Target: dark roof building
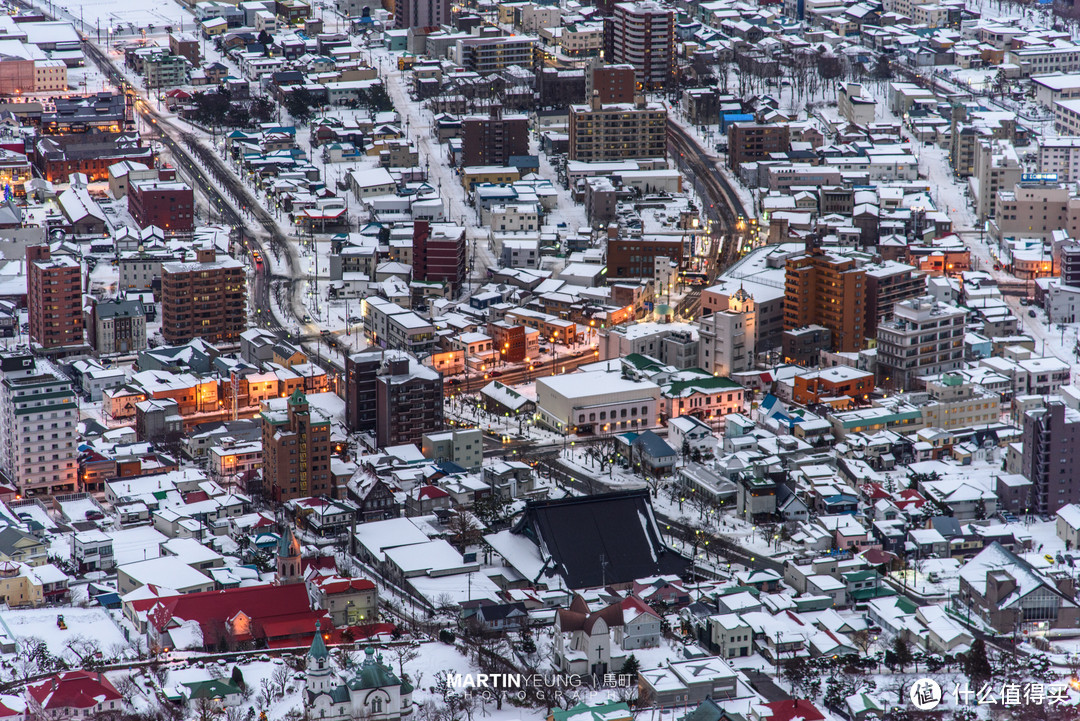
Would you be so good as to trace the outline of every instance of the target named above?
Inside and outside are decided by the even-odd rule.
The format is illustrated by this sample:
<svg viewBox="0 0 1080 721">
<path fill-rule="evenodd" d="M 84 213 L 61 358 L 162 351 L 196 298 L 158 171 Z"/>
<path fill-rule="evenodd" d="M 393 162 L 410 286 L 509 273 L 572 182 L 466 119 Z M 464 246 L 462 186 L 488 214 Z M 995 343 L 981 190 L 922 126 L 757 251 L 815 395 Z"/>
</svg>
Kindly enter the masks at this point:
<svg viewBox="0 0 1080 721">
<path fill-rule="evenodd" d="M 538 545 L 545 558 L 545 573 L 549 576 L 560 574 L 569 590 L 617 584 L 628 584 L 637 579 L 656 575 L 682 574 L 689 566 L 689 560 L 665 544 L 655 520 L 647 489 L 641 489 L 548 501 L 530 501 L 513 532 L 528 538 Z"/>
</svg>

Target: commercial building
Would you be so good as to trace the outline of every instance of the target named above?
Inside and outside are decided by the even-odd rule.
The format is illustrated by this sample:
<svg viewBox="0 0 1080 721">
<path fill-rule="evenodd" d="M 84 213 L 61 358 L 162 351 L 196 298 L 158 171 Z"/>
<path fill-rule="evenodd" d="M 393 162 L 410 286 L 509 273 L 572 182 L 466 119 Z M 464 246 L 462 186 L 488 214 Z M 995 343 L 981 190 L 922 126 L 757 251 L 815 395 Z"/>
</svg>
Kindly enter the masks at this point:
<svg viewBox="0 0 1080 721">
<path fill-rule="evenodd" d="M 162 332 L 166 342 L 173 344 L 185 343 L 196 336 L 210 343 L 237 343 L 246 326 L 246 279 L 242 263 L 228 256 L 218 259 L 214 249 L 198 249 L 194 263 L 175 262 L 163 263 L 161 267 L 162 319 Z"/>
<path fill-rule="evenodd" d="M 894 309 L 893 319 L 880 324 L 877 331 L 877 364 L 880 383 L 887 388 L 912 389 L 920 376 L 941 374 L 959 369 L 963 362 L 963 341 L 968 311 L 936 301 L 930 296 L 899 302 Z"/>
<path fill-rule="evenodd" d="M 331 494 L 334 489 L 331 480 L 331 421 L 321 410 L 311 407 L 304 393 L 298 389 L 287 399 L 274 399 L 264 402 L 260 415 L 262 426 L 262 465 L 264 485 L 275 503 L 281 503 L 296 498 Z"/>
<path fill-rule="evenodd" d="M 420 363 L 410 354 L 400 351 L 366 351 L 347 357 L 346 362 L 346 423 L 352 432 L 374 432 L 379 446 L 413 443 L 420 445 L 424 434 L 443 430 L 443 381 L 440 373 Z"/>
<path fill-rule="evenodd" d="M 0 353 L 0 473 L 25 496 L 50 495 L 79 491 L 76 452 L 76 426 L 80 417 L 72 382 L 47 361 L 24 353 Z"/>
<path fill-rule="evenodd" d="M 145 180 L 131 183 L 127 192 L 128 212 L 141 229 L 152 225 L 161 229 L 169 236 L 190 236 L 194 228 L 194 192 L 186 183 L 179 181 Z"/>
<path fill-rule="evenodd" d="M 788 124 L 765 124 L 737 122 L 728 126 L 728 161 L 731 168 L 737 171 L 742 163 L 768 158 L 772 152 L 787 152 L 790 148 L 790 134 Z"/>
<path fill-rule="evenodd" d="M 413 225 L 413 279 L 428 282 L 441 282 L 449 285 L 450 294 L 456 296 L 462 287 L 466 276 L 466 241 L 464 227 L 445 224 L 431 224 L 426 221 L 415 221 Z"/>
<path fill-rule="evenodd" d="M 606 427 L 609 432 L 618 433 L 659 426 L 660 386 L 650 381 L 628 379 L 619 373 L 603 371 L 588 371 L 538 378 L 536 382 L 537 398 L 537 421 L 557 433 L 596 432 Z"/>
<path fill-rule="evenodd" d="M 394 0 L 393 9 L 395 27 L 399 29 L 436 27 L 450 23 L 450 0 Z"/>
<path fill-rule="evenodd" d="M 462 164 L 466 166 L 484 166 L 507 165 L 511 157 L 529 155 L 529 145 L 528 118 L 523 115 L 504 115 L 499 106 L 493 106 L 488 116 L 466 116 L 462 122 Z"/>
<path fill-rule="evenodd" d="M 851 401 L 862 402 L 868 401 L 870 394 L 875 390 L 874 373 L 845 366 L 836 366 L 829 368 L 821 369 L 795 376 L 793 398 L 796 402 L 804 405 L 822 403 L 836 407 L 846 407 Z"/>
<path fill-rule="evenodd" d="M 134 353 L 147 348 L 146 317 L 143 305 L 139 300 L 117 300 L 93 303 L 88 309 L 86 322 L 89 343 L 99 355 L 105 355 Z"/>
<path fill-rule="evenodd" d="M 660 103 L 645 102 L 644 96 L 638 96 L 634 104 L 603 104 L 598 97 L 591 98 L 589 105 L 575 105 L 570 107 L 569 150 L 569 160 L 599 162 L 629 159 L 664 158 L 666 154 L 667 132 L 667 111 Z"/>
<path fill-rule="evenodd" d="M 663 87 L 672 80 L 674 69 L 675 40 L 674 33 L 674 10 L 651 0 L 638 1 L 614 4 L 612 16 L 605 19 L 605 59 L 614 64 L 628 64 L 634 68 L 636 82 L 643 88 L 656 88 Z"/>
<path fill-rule="evenodd" d="M 83 343 L 82 287 L 81 264 L 70 256 L 52 256 L 48 245 L 26 247 L 26 256 L 28 268 L 27 283 L 27 301 L 31 343 L 42 350 L 54 352 L 59 349 L 80 347 Z"/>
<path fill-rule="evenodd" d="M 1043 137 L 1039 139 L 1038 160 L 1038 169 L 1040 174 L 1046 176 L 1056 176 L 1059 181 L 1066 182 L 1075 182 L 1080 181 L 1080 137 L 1057 137 L 1053 138 Z M 1010 188 L 1022 179 L 1018 178 L 1012 185 L 1005 185 L 1004 188 Z"/>
<path fill-rule="evenodd" d="M 815 248 L 808 253 L 787 259 L 785 276 L 784 329 L 791 330 L 814 324 L 830 329 L 832 336 L 832 349 L 847 352 L 862 350 L 865 341 L 866 271 L 856 267 L 855 259 L 835 255 Z"/>
<path fill-rule="evenodd" d="M 1055 230 L 1066 229 L 1071 237 L 1080 237 L 1080 198 L 1072 197 L 1069 185 L 1052 181 L 1020 182 L 1009 189 L 999 189 L 995 202 L 996 214 L 989 224 L 989 233 L 996 241 L 1008 238 L 1036 239 L 1048 241 Z"/>
</svg>

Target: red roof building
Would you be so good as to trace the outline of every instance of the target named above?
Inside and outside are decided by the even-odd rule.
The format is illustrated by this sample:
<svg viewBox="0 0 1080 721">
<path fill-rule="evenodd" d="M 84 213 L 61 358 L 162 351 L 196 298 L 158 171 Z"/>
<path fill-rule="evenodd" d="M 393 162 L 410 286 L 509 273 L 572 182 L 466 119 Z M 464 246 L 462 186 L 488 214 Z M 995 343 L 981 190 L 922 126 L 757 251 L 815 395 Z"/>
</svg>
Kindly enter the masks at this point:
<svg viewBox="0 0 1080 721">
<path fill-rule="evenodd" d="M 332 627 L 326 610 L 311 608 L 306 585 L 301 584 L 265 585 L 186 594 L 160 600 L 147 614 L 151 646 L 155 648 L 175 648 L 183 629 L 196 621 L 202 632 L 202 647 L 208 650 L 234 648 L 241 644 L 249 643 L 259 647 L 277 647 L 309 644 L 315 632 L 316 623 L 321 621 L 325 629 Z"/>
<path fill-rule="evenodd" d="M 798 699 L 773 702 L 762 704 L 772 712 L 767 721 L 795 721 L 799 719 L 806 721 L 823 721 L 824 715 L 808 700 Z"/>
<path fill-rule="evenodd" d="M 122 709 L 124 705 L 123 698 L 111 683 L 100 673 L 79 670 L 57 674 L 44 682 L 27 688 L 27 700 L 33 710 L 39 710 L 49 717 L 62 717 L 71 716 L 94 717 L 104 712 Z"/>
</svg>

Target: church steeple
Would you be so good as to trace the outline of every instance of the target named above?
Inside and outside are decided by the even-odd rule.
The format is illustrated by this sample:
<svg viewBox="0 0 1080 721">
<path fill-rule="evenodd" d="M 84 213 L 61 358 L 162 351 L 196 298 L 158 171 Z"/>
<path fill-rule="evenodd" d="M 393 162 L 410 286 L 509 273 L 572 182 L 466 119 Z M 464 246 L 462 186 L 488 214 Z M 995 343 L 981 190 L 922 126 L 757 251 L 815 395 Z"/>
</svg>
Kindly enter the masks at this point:
<svg viewBox="0 0 1080 721">
<path fill-rule="evenodd" d="M 281 585 L 299 582 L 303 580 L 301 549 L 300 543 L 293 533 L 291 526 L 286 526 L 285 530 L 278 541 L 276 557 L 277 583 Z"/>
<path fill-rule="evenodd" d="M 324 640 L 323 634 L 321 630 L 321 622 L 317 622 L 315 633 L 311 646 L 307 655 L 306 666 L 307 677 L 305 682 L 307 691 L 311 694 L 317 694 L 331 691 L 331 687 L 337 685 L 337 680 L 329 663 L 329 652 Z"/>
</svg>

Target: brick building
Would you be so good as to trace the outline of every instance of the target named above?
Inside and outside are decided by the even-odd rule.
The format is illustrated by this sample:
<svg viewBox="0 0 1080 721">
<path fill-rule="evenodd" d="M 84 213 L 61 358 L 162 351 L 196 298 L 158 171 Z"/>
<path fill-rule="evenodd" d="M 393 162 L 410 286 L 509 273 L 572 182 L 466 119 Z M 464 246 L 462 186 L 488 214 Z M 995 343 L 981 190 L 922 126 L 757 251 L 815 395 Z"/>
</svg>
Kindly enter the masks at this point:
<svg viewBox="0 0 1080 721">
<path fill-rule="evenodd" d="M 426 221 L 415 221 L 413 227 L 413 279 L 420 281 L 449 283 L 451 295 L 455 295 L 460 291 L 466 275 L 466 242 L 464 228 L 458 226 L 443 224 L 432 225 Z"/>
<path fill-rule="evenodd" d="M 246 324 L 246 281 L 243 265 L 232 257 L 216 258 L 214 249 L 198 249 L 195 263 L 173 262 L 162 264 L 162 331 L 166 342 L 173 344 L 184 343 L 198 336 L 209 343 L 237 342 Z"/>
<path fill-rule="evenodd" d="M 152 225 L 162 229 L 169 236 L 190 236 L 194 228 L 194 192 L 186 183 L 179 181 L 145 180 L 130 184 L 127 196 L 129 214 L 142 229 Z"/>
<path fill-rule="evenodd" d="M 787 152 L 790 148 L 790 135 L 788 126 L 751 123 L 732 123 L 728 128 L 728 146 L 729 166 L 737 171 L 742 163 L 767 158 L 772 152 Z"/>
<path fill-rule="evenodd" d="M 602 104 L 623 103 L 633 103 L 636 92 L 636 83 L 634 67 L 628 64 L 610 65 L 593 64 L 586 72 L 585 88 L 587 100 L 596 97 Z"/>
<path fill-rule="evenodd" d="M 43 178 L 51 182 L 67 182 L 71 173 L 86 173 L 90 182 L 107 181 L 109 167 L 120 161 L 135 161 L 152 168 L 156 163 L 153 149 L 143 146 L 137 134 L 106 133 L 88 133 L 84 132 L 71 135 L 50 135 L 39 138 L 34 145 L 33 163 Z"/>
<path fill-rule="evenodd" d="M 790 258 L 786 262 L 784 309 L 784 330 L 790 330 L 814 324 L 830 329 L 832 336 L 832 350 L 848 352 L 861 350 L 864 346 L 866 289 L 865 271 L 857 267 L 854 259 L 834 255 L 815 248 L 808 253 Z"/>
<path fill-rule="evenodd" d="M 330 467 L 331 459 L 331 421 L 321 410 L 311 408 L 305 395 L 298 388 L 288 399 L 272 399 L 264 403 L 261 413 L 264 486 L 275 503 L 282 503 L 291 499 L 311 496 L 330 495 L 332 488 Z"/>
<path fill-rule="evenodd" d="M 462 161 L 464 166 L 500 166 L 507 165 L 511 157 L 529 154 L 528 118 L 523 115 L 503 115 L 501 107 L 493 106 L 488 116 L 470 116 L 463 119 L 462 136 Z"/>
<path fill-rule="evenodd" d="M 83 343 L 82 280 L 80 263 L 70 256 L 52 256 L 48 245 L 26 247 L 26 257 L 28 266 L 27 285 L 27 301 L 31 343 L 46 351 L 80 347 Z"/>
<path fill-rule="evenodd" d="M 348 357 L 346 361 L 346 420 L 350 431 L 374 431 L 378 447 L 412 443 L 421 444 L 423 434 L 443 430 L 443 380 L 440 373 L 420 363 L 411 355 L 403 351 L 365 351 Z"/>
<path fill-rule="evenodd" d="M 641 237 L 622 237 L 610 239 L 608 243 L 607 266 L 609 280 L 637 278 L 654 279 L 656 257 L 666 258 L 676 263 L 681 267 L 683 260 L 683 242 L 681 237 L 674 238 L 651 236 Z"/>
</svg>

